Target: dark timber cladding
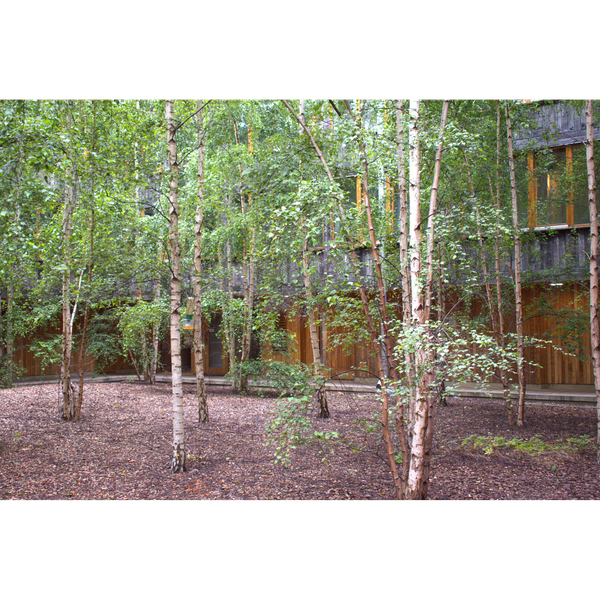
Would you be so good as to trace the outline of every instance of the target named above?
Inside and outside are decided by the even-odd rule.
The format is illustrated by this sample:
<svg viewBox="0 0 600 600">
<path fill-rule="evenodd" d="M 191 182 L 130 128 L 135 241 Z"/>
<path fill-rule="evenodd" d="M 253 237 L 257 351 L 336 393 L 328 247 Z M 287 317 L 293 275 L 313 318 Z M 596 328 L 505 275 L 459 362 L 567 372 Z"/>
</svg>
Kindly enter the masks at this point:
<svg viewBox="0 0 600 600">
<path fill-rule="evenodd" d="M 549 228 L 539 228 L 535 231 L 526 233 L 523 240 L 522 267 L 526 281 L 545 281 L 552 282 L 568 280 L 585 280 L 588 274 L 589 266 L 589 227 L 563 228 L 555 227 Z M 514 264 L 514 257 L 510 258 Z"/>
<path fill-rule="evenodd" d="M 585 108 L 583 100 L 579 105 L 566 104 L 561 101 L 533 103 L 531 109 L 531 123 L 519 129 L 514 136 L 515 151 L 524 151 L 530 149 L 545 147 L 551 148 L 584 143 L 586 139 L 586 131 Z M 595 126 L 594 131 L 594 139 L 600 139 L 600 126 Z M 596 102 L 594 106 L 600 109 L 600 102 Z"/>
</svg>

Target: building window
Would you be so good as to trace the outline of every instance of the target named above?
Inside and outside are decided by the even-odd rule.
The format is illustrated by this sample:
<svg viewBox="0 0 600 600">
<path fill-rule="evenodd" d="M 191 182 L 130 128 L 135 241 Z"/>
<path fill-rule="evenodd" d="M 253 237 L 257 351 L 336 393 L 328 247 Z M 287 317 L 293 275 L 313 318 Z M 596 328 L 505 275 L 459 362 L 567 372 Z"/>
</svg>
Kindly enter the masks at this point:
<svg viewBox="0 0 600 600">
<path fill-rule="evenodd" d="M 589 224 L 589 209 L 587 197 L 587 178 L 585 160 L 585 148 L 581 143 L 577 145 L 544 150 L 540 152 L 529 152 L 527 156 L 528 190 L 527 223 L 529 228 L 563 225 L 571 226 Z"/>
<path fill-rule="evenodd" d="M 272 335 L 271 344 L 271 349 L 275 352 L 283 353 L 287 352 L 289 343 L 289 335 L 287 331 L 287 326 L 285 313 L 279 313 L 278 319 L 275 330 Z"/>
<path fill-rule="evenodd" d="M 573 219 L 574 225 L 581 225 L 590 223 L 589 209 L 588 182 L 585 145 L 580 144 L 572 147 L 572 164 L 573 164 L 571 177 L 572 181 L 572 189 Z"/>
<path fill-rule="evenodd" d="M 220 333 L 222 322 L 222 315 L 218 314 L 211 319 L 208 332 L 208 368 L 223 368 L 223 344 Z"/>
</svg>

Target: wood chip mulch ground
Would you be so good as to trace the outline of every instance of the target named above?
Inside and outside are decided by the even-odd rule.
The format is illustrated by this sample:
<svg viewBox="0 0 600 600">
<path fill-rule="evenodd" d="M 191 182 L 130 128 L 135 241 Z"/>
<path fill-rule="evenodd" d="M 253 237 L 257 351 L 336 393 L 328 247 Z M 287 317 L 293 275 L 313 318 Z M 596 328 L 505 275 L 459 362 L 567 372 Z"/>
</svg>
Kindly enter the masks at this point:
<svg viewBox="0 0 600 600">
<path fill-rule="evenodd" d="M 199 425 L 193 387 L 185 385 L 185 430 L 188 459 L 186 473 L 174 474 L 169 472 L 172 432 L 170 386 L 132 383 L 87 383 L 81 421 L 72 423 L 59 419 L 56 383 L 0 390 L 0 499 L 88 499 L 289 500 L 366 500 L 395 498 L 380 434 L 371 419 L 380 407 L 375 394 L 329 393 L 330 419 L 312 419 L 319 431 L 339 431 L 339 441 L 332 446 L 325 443 L 301 446 L 293 451 L 291 467 L 274 464 L 273 447 L 266 447 L 265 431 L 277 399 L 272 396 L 236 396 L 226 387 L 208 387 L 210 423 Z M 594 447 L 584 451 L 548 451 L 536 456 L 499 449 L 490 454 L 461 445 L 461 440 L 473 435 L 528 439 L 534 436 L 557 445 L 568 438 L 596 435 L 596 408 L 550 404 L 527 404 L 525 427 L 508 427 L 504 406 L 500 400 L 450 398 L 447 407 L 437 408 L 435 445 L 429 499 L 600 499 L 600 471 Z"/>
</svg>

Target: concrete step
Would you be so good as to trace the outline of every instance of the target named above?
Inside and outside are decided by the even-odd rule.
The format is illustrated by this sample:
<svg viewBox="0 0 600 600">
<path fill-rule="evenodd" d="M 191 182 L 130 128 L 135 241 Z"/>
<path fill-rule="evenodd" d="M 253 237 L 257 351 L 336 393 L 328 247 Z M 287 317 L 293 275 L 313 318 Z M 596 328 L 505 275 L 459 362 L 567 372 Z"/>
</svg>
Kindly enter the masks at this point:
<svg viewBox="0 0 600 600">
<path fill-rule="evenodd" d="M 596 402 L 595 393 L 586 389 L 569 388 L 563 385 L 560 389 L 527 389 L 526 394 L 526 402 L 531 403 L 541 402 L 588 406 L 595 406 Z M 330 391 L 349 392 L 368 394 L 377 394 L 374 382 L 362 382 L 358 380 L 329 380 L 326 384 L 326 389 Z M 460 386 L 451 394 L 458 397 L 503 399 L 502 389 L 470 386 Z M 137 376 L 129 374 L 119 374 L 97 375 L 87 373 L 84 380 L 89 383 L 114 382 L 123 381 L 138 382 Z M 22 386 L 44 384 L 57 384 L 58 376 L 24 377 L 15 382 L 15 387 Z M 206 385 L 225 387 L 231 386 L 231 382 L 224 377 L 212 376 L 205 376 Z M 157 382 L 168 383 L 172 380 L 170 373 L 161 373 L 156 376 Z M 185 374 L 182 378 L 184 384 L 195 384 L 195 375 Z M 268 387 L 262 383 L 260 384 L 252 384 L 253 387 Z M 75 383 L 77 378 L 73 377 Z M 513 393 L 513 398 L 517 398 Z"/>
</svg>

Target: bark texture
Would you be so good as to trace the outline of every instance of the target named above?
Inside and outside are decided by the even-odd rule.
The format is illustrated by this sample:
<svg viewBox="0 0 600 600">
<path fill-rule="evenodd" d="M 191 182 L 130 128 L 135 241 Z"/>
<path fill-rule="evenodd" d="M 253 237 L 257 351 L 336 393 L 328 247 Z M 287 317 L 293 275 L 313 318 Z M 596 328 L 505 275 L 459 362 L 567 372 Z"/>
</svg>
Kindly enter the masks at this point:
<svg viewBox="0 0 600 600">
<path fill-rule="evenodd" d="M 178 175 L 177 150 L 175 137 L 176 131 L 173 100 L 166 100 L 167 141 L 170 176 L 169 214 L 169 244 L 171 263 L 171 310 L 170 325 L 173 419 L 173 452 L 171 466 L 171 471 L 175 473 L 186 471 L 186 456 L 184 430 L 183 397 L 181 353 L 181 288 L 179 236 Z"/>
<path fill-rule="evenodd" d="M 203 346 L 202 292 L 201 280 L 202 268 L 202 236 L 204 189 L 204 166 L 205 158 L 202 101 L 198 99 L 197 104 L 198 140 L 198 190 L 195 220 L 194 271 L 194 346 L 196 381 L 196 390 L 198 402 L 198 412 L 199 422 L 204 423 L 209 422 L 209 416 L 204 373 Z"/>
<path fill-rule="evenodd" d="M 598 219 L 596 197 L 596 182 L 594 153 L 593 108 L 593 100 L 586 100 L 586 156 L 588 179 L 588 188 L 590 220 L 590 319 L 592 362 L 594 377 L 598 420 L 597 431 L 597 440 L 600 440 L 600 327 L 598 311 L 599 283 L 598 254 Z M 597 457 L 600 462 L 600 449 Z"/>
<path fill-rule="evenodd" d="M 505 108 L 507 131 L 507 139 L 510 173 L 512 208 L 514 236 L 515 268 L 514 267 L 515 287 L 516 319 L 518 363 L 517 367 L 518 381 L 518 410 L 517 425 L 523 426 L 524 422 L 526 384 L 524 370 L 524 338 L 522 292 L 521 271 L 521 239 L 518 218 L 518 205 L 514 155 L 512 137 L 512 130 L 509 106 L 507 102 Z"/>
</svg>

